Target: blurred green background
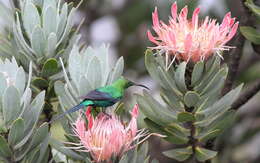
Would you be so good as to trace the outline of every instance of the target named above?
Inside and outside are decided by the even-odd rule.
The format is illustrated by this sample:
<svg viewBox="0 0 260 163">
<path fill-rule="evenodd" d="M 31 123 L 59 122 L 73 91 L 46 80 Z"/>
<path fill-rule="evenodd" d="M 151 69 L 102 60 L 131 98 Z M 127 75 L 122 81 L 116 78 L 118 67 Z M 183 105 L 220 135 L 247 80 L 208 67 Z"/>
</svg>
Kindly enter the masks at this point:
<svg viewBox="0 0 260 163">
<path fill-rule="evenodd" d="M 148 40 L 146 36 L 146 31 L 151 28 L 151 14 L 155 6 L 158 6 L 159 14 L 161 19 L 167 21 L 170 11 L 171 4 L 175 1 L 172 0 L 84 0 L 79 9 L 75 17 L 75 22 L 77 25 L 82 24 L 81 28 L 82 42 L 92 46 L 97 46 L 103 43 L 110 44 L 110 52 L 111 58 L 117 58 L 120 56 L 124 56 L 126 67 L 124 74 L 129 78 L 140 83 L 145 84 L 151 88 L 155 96 L 157 96 L 157 90 L 156 83 L 152 81 L 148 75 L 144 65 L 144 52 L 146 48 L 152 45 Z M 256 163 L 260 162 L 260 94 L 257 95 L 246 104 L 240 108 L 237 116 L 237 120 L 231 129 L 225 132 L 220 139 L 217 140 L 217 149 L 221 151 L 216 161 L 223 163 L 244 163 L 248 162 Z M 201 10 L 200 19 L 208 15 L 217 19 L 221 22 L 222 18 L 230 10 L 233 16 L 239 19 L 242 15 L 241 8 L 241 1 L 223 0 L 178 0 L 178 9 L 188 5 L 191 14 L 196 6 L 201 6 Z M 260 54 L 254 51 L 250 42 L 246 41 L 243 48 L 243 55 L 240 64 L 237 77 L 237 83 L 246 82 L 246 87 L 256 80 L 260 78 Z M 173 161 L 161 155 L 160 152 L 174 147 L 166 142 L 160 141 L 155 137 L 150 140 L 151 155 L 159 160 L 163 163 L 173 163 Z M 4 10 L 0 9 L 1 18 L 0 22 L 2 31 L 8 23 L 8 19 Z M 140 89 L 131 89 L 127 97 L 134 92 L 140 92 Z M 225 63 L 229 60 L 228 51 L 225 55 Z M 9 0 L 0 0 L 8 6 Z M 78 4 L 79 0 L 70 0 Z M 233 45 L 232 40 L 228 45 Z M 252 14 L 252 20 L 256 19 Z M 255 26 L 259 26 L 256 21 Z"/>
</svg>

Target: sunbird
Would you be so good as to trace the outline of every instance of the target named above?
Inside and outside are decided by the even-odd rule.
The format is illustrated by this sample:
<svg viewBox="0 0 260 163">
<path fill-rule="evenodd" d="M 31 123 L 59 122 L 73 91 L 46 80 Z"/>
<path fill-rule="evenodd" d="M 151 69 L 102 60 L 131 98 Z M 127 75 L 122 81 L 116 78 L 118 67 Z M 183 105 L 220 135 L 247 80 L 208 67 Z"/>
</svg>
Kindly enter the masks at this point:
<svg viewBox="0 0 260 163">
<path fill-rule="evenodd" d="M 81 103 L 75 106 L 63 113 L 53 120 L 50 123 L 58 119 L 59 119 L 65 115 L 76 111 L 88 106 L 97 107 L 108 107 L 113 105 L 122 99 L 124 95 L 126 89 L 132 86 L 139 86 L 149 89 L 149 88 L 144 85 L 138 84 L 135 83 L 129 80 L 124 78 L 125 77 L 120 77 L 119 79 L 114 82 L 110 85 L 104 86 L 91 91 L 85 95 L 80 97 L 82 99 L 83 99 Z"/>
</svg>

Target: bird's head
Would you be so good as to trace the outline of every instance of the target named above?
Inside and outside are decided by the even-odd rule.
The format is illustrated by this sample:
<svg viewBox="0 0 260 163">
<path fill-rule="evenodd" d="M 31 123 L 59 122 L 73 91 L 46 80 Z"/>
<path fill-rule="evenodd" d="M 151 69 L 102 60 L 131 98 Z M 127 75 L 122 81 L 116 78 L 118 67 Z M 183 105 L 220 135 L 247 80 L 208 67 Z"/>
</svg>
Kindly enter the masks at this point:
<svg viewBox="0 0 260 163">
<path fill-rule="evenodd" d="M 147 86 L 140 84 L 135 83 L 123 77 L 119 78 L 115 83 L 115 84 L 124 89 L 126 89 L 132 86 L 139 86 L 144 88 L 149 89 Z"/>
</svg>

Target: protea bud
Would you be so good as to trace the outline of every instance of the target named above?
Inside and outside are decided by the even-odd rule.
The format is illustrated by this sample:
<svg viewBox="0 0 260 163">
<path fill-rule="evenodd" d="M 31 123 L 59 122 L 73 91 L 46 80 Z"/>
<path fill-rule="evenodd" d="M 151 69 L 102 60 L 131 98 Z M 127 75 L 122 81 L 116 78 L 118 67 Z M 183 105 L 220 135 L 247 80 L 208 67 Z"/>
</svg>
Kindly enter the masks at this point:
<svg viewBox="0 0 260 163">
<path fill-rule="evenodd" d="M 93 159 L 97 162 L 105 161 L 108 162 L 114 157 L 120 157 L 127 151 L 134 147 L 134 142 L 138 140 L 139 138 L 144 136 L 143 133 L 137 131 L 137 122 L 136 124 L 138 113 L 138 105 L 135 105 L 131 113 L 132 119 L 127 126 L 121 122 L 119 118 L 115 115 L 108 115 L 103 113 L 99 113 L 95 119 L 90 113 L 91 108 L 89 107 L 86 113 L 86 117 L 88 121 L 88 125 L 80 116 L 75 123 L 75 133 L 79 138 L 81 143 L 84 147 L 86 151 L 90 152 Z"/>
<path fill-rule="evenodd" d="M 18 66 L 15 59 L 13 57 L 11 61 L 7 59 L 4 61 L 0 60 L 0 135 L 0 140 L 1 144 L 0 151 L 0 158 L 9 162 L 20 162 L 31 160 L 34 162 L 46 162 L 46 158 L 44 158 L 47 148 L 42 148 L 43 146 L 47 147 L 48 141 L 48 125 L 44 124 L 37 129 L 36 128 L 37 123 L 41 112 L 43 107 L 44 101 L 45 91 L 38 94 L 32 102 L 32 92 L 30 88 L 29 89 L 30 83 L 32 67 L 30 66 L 29 80 L 27 81 L 25 73 L 22 67 Z M 31 155 L 31 153 L 35 153 L 35 155 Z M 41 157 L 37 157 L 41 154 Z M 39 149 L 41 147 L 41 152 Z"/>
<path fill-rule="evenodd" d="M 196 8 L 193 13 L 192 19 L 190 20 L 187 18 L 188 12 L 187 6 L 183 8 L 179 14 L 177 12 L 177 4 L 173 3 L 171 10 L 171 16 L 168 24 L 166 24 L 158 18 L 158 12 L 156 7 L 152 15 L 153 19 L 153 29 L 158 36 L 154 37 L 149 30 L 148 33 L 148 37 L 150 41 L 157 45 L 151 48 L 161 50 L 166 53 L 167 62 L 173 57 L 172 62 L 176 58 L 182 61 L 187 61 L 191 60 L 195 62 L 206 59 L 215 53 L 221 57 L 221 53 L 223 50 L 227 50 L 231 47 L 225 45 L 235 34 L 237 30 L 238 26 L 238 22 L 235 22 L 235 18 L 231 18 L 231 14 L 230 12 L 226 14 L 221 24 L 218 24 L 215 19 L 211 19 L 207 16 L 204 20 L 199 21 L 198 15 L 200 11 L 200 8 Z M 170 65 L 165 65 L 168 67 Z"/>
</svg>

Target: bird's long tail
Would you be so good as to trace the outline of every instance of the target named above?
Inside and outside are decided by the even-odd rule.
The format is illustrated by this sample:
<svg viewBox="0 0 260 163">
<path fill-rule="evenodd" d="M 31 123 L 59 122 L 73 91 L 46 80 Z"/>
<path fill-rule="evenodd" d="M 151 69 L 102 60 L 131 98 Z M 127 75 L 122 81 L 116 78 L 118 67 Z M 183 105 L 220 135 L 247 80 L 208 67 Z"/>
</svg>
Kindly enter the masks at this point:
<svg viewBox="0 0 260 163">
<path fill-rule="evenodd" d="M 85 105 L 81 103 L 82 104 L 77 105 L 73 107 L 61 114 L 56 117 L 49 122 L 50 123 L 52 123 L 57 120 L 61 118 L 67 114 L 69 114 L 74 112 L 84 107 L 85 107 Z"/>
</svg>

